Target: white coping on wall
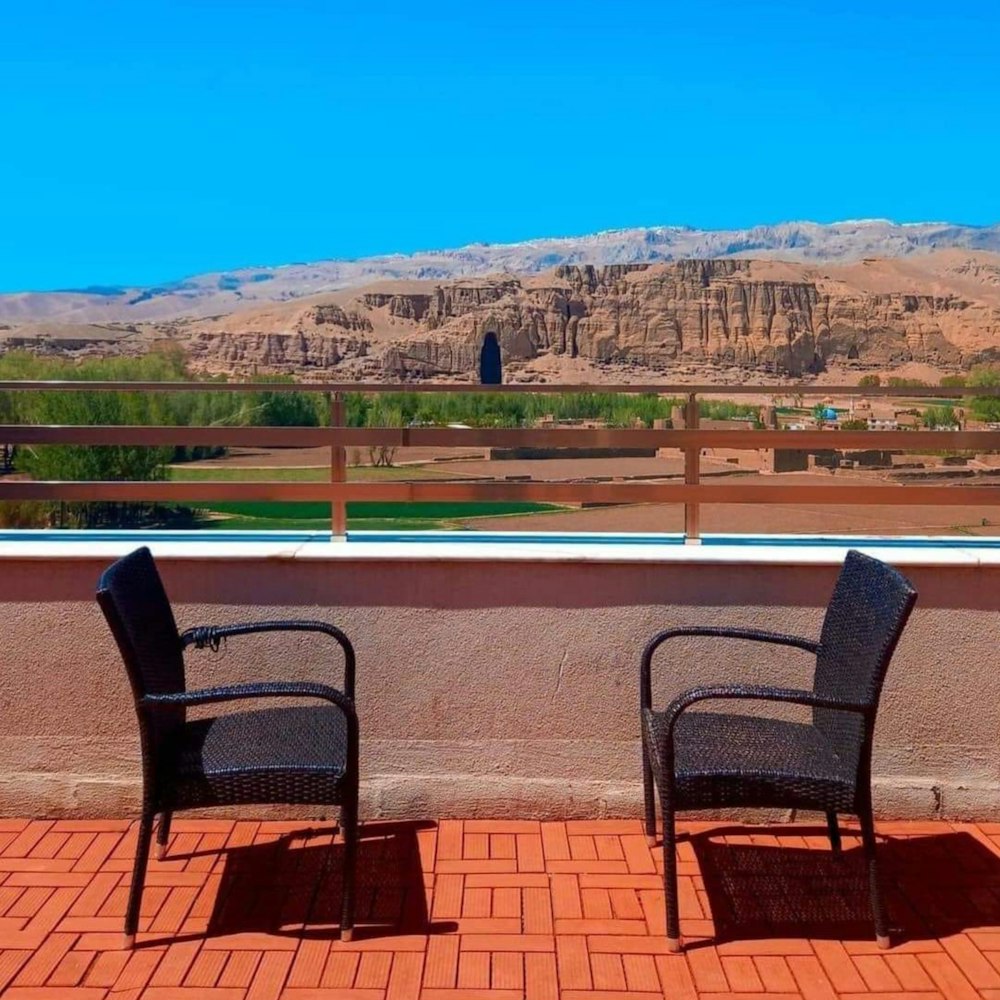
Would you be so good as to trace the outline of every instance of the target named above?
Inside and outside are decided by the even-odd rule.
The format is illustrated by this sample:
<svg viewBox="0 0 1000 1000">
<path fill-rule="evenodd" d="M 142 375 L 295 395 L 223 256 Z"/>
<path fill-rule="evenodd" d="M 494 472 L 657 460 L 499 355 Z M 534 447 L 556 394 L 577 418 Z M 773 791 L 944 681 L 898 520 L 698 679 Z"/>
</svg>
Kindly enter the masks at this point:
<svg viewBox="0 0 1000 1000">
<path fill-rule="evenodd" d="M 153 533 L 125 538 L 0 540 L 0 560 L 113 560 L 145 543 L 159 560 L 252 560 L 430 562 L 524 562 L 642 564 L 839 565 L 851 547 L 900 566 L 1000 566 L 1000 546 L 964 547 L 959 539 L 860 538 L 845 540 L 785 539 L 772 545 L 763 539 L 741 544 L 684 544 L 669 540 L 661 544 L 630 544 L 617 537 L 577 544 L 570 540 L 534 541 L 519 537 L 516 541 L 383 541 L 322 539 L 213 541 L 201 534 L 196 540 L 160 540 Z"/>
</svg>

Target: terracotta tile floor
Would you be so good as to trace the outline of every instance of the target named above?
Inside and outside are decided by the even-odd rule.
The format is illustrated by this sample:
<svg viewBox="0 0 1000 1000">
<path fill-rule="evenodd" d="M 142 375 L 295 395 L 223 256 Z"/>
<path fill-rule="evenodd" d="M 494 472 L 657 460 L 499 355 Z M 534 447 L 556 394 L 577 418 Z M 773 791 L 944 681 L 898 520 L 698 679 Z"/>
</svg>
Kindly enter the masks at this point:
<svg viewBox="0 0 1000 1000">
<path fill-rule="evenodd" d="M 349 946 L 336 940 L 341 851 L 330 824 L 177 820 L 167 861 L 150 863 L 139 946 L 131 954 L 118 950 L 136 830 L 125 822 L 0 820 L 0 995 L 6 998 L 153 1000 L 334 1000 L 460 1000 L 558 997 L 572 1000 L 667 997 L 718 1000 L 740 994 L 808 1000 L 1000 1000 L 1000 824 L 883 824 L 881 850 L 897 946 L 880 953 L 872 941 L 858 842 L 848 835 L 842 859 L 832 858 L 821 827 L 687 824 L 679 849 L 685 955 L 666 954 L 658 850 L 650 853 L 635 821 L 545 823 L 466 821 L 367 824 L 361 853 L 360 932 Z"/>
</svg>

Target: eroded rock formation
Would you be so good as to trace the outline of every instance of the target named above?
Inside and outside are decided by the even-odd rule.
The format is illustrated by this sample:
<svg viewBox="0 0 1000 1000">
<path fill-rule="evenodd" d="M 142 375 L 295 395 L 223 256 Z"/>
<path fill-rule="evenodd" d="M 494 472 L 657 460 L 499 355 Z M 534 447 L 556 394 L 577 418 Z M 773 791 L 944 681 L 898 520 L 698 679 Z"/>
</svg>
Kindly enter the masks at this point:
<svg viewBox="0 0 1000 1000">
<path fill-rule="evenodd" d="M 478 368 L 479 350 L 487 331 L 496 333 L 508 371 L 540 358 L 582 359 L 597 365 L 629 365 L 667 372 L 684 364 L 735 366 L 798 377 L 850 359 L 875 367 L 920 361 L 952 368 L 1000 358 L 1000 256 L 948 251 L 914 261 L 872 260 L 841 266 L 725 258 L 649 264 L 563 265 L 542 274 L 472 278 L 442 282 L 387 282 L 359 291 L 348 290 L 202 320 L 157 324 L 146 335 L 168 336 L 184 344 L 196 369 L 213 372 L 296 372 L 340 378 L 472 375 Z M 118 341 L 115 329 L 95 328 L 93 351 L 109 353 L 135 349 L 143 333 L 129 326 Z M 79 337 L 67 328 L 57 335 L 79 347 Z M 24 341 L 24 334 L 13 327 L 5 336 Z"/>
<path fill-rule="evenodd" d="M 954 365 L 987 358 L 1000 349 L 1000 310 L 958 296 L 853 290 L 821 281 L 756 278 L 751 261 L 728 259 L 660 265 L 563 266 L 544 278 L 438 288 L 425 323 L 399 344 L 390 345 L 381 358 L 387 371 L 413 371 L 423 364 L 439 371 L 471 371 L 475 366 L 478 347 L 488 329 L 498 334 L 505 360 L 528 360 L 546 352 L 583 357 L 596 362 L 629 362 L 662 369 L 681 359 L 783 371 L 795 376 L 820 369 L 832 360 L 860 359 L 888 365 L 913 359 Z"/>
</svg>

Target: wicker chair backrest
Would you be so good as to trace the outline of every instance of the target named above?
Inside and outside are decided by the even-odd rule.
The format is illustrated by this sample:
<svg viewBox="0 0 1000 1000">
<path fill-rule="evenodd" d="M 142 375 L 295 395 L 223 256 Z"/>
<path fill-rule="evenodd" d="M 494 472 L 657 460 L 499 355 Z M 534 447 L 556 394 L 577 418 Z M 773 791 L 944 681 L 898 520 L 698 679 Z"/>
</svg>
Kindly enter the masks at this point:
<svg viewBox="0 0 1000 1000">
<path fill-rule="evenodd" d="M 138 701 L 146 694 L 174 693 L 184 691 L 185 681 L 182 645 L 170 603 L 149 548 L 142 547 L 115 562 L 102 574 L 98 587 L 97 598 L 119 647 L 127 671 L 140 718 L 144 715 Z M 172 729 L 185 722 L 184 708 L 172 708 L 151 712 L 148 721 L 155 746 L 159 746 Z"/>
<path fill-rule="evenodd" d="M 814 709 L 814 723 L 828 738 L 842 758 L 857 763 L 866 737 L 866 727 L 872 728 L 887 668 L 917 596 L 909 581 L 898 571 L 877 559 L 853 550 L 848 553 L 828 607 L 821 633 L 814 686 L 816 694 L 860 702 L 869 708 L 867 717 L 852 713 L 826 709 Z"/>
</svg>

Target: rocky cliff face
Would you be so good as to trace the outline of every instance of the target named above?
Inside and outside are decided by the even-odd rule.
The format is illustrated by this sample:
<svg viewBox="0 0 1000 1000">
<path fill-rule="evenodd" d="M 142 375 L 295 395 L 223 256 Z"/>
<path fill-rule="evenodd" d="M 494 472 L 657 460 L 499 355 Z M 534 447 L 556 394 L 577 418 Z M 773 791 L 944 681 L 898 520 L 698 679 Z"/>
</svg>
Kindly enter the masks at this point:
<svg viewBox="0 0 1000 1000">
<path fill-rule="evenodd" d="M 355 311 L 348 313 L 337 304 L 319 304 L 303 313 L 302 326 L 314 325 L 319 326 L 328 325 L 341 328 L 345 330 L 364 332 L 371 331 L 372 323 L 364 316 Z"/>
<path fill-rule="evenodd" d="M 184 342 L 193 368 L 212 372 L 273 373 L 331 371 L 345 363 L 366 358 L 369 352 L 369 342 L 362 338 L 334 336 L 313 332 L 239 334 L 238 333 L 198 334 Z"/>
<path fill-rule="evenodd" d="M 869 260 L 848 266 L 812 265 L 733 258 L 597 265 L 563 265 L 540 275 L 473 278 L 444 282 L 399 282 L 233 313 L 210 320 L 157 325 L 149 335 L 173 337 L 187 348 L 195 368 L 216 373 L 294 372 L 334 378 L 469 375 L 477 371 L 480 347 L 487 332 L 496 333 L 508 373 L 539 359 L 579 359 L 601 366 L 636 366 L 664 372 L 686 364 L 719 365 L 800 376 L 852 358 L 874 367 L 917 361 L 953 367 L 1000 358 L 1000 256 L 948 251 L 920 258 L 921 263 Z M 129 326 L 128 344 L 105 327 L 93 351 L 134 350 L 141 337 Z M 68 326 L 58 336 L 71 338 Z"/>
<path fill-rule="evenodd" d="M 426 321 L 403 342 L 389 346 L 381 358 L 387 372 L 472 371 L 476 366 L 479 346 L 487 330 L 497 334 L 506 361 L 527 361 L 543 353 L 581 357 L 600 363 L 626 362 L 656 369 L 684 360 L 778 370 L 793 375 L 820 370 L 831 361 L 857 359 L 888 365 L 913 359 L 955 365 L 991 357 L 1000 349 L 1000 310 L 956 296 L 899 292 L 872 293 L 827 285 L 824 281 L 756 278 L 750 260 L 683 261 L 672 265 L 563 266 L 544 279 L 436 289 Z"/>
</svg>

